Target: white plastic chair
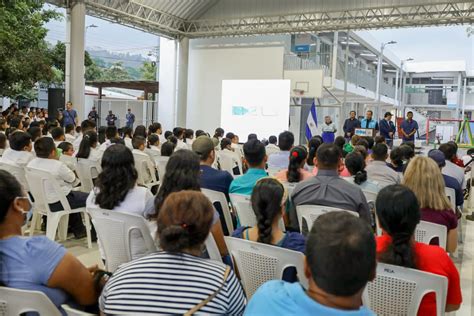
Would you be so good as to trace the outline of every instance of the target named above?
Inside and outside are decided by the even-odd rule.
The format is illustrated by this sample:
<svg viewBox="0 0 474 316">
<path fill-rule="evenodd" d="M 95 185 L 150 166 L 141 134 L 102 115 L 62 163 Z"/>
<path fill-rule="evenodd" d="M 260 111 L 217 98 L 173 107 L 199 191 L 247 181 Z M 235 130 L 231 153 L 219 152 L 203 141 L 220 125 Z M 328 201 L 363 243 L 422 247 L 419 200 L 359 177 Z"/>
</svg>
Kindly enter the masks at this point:
<svg viewBox="0 0 474 316">
<path fill-rule="evenodd" d="M 122 264 L 132 260 L 132 255 L 130 246 L 131 232 L 136 230 L 140 232 L 144 241 L 148 254 L 156 251 L 157 247 L 153 239 L 148 226 L 144 218 L 138 215 L 134 214 L 108 210 L 97 208 L 88 208 L 87 210 L 91 216 L 99 239 L 105 253 L 106 267 L 108 271 L 113 272 Z"/>
<path fill-rule="evenodd" d="M 147 188 L 151 188 L 160 184 L 156 177 L 156 173 L 155 168 L 151 168 L 148 162 L 148 156 L 144 156 L 136 154 L 134 154 L 135 166 L 137 170 L 138 176 L 137 183 L 140 185 L 146 186 Z"/>
<path fill-rule="evenodd" d="M 250 299 L 257 289 L 264 283 L 270 280 L 281 280 L 285 269 L 291 267 L 295 267 L 300 282 L 304 288 L 308 288 L 308 281 L 305 276 L 304 271 L 304 257 L 303 253 L 276 246 L 260 243 L 238 238 L 230 237 L 224 237 L 228 249 L 238 270 L 247 298 Z"/>
<path fill-rule="evenodd" d="M 220 252 L 213 236 L 212 233 L 209 233 L 208 236 L 205 241 L 205 246 L 210 259 L 213 260 L 217 261 L 222 262 L 222 258 L 220 254 Z"/>
<path fill-rule="evenodd" d="M 423 296 L 428 293 L 435 292 L 436 298 L 437 316 L 444 315 L 445 311 L 448 281 L 446 277 L 413 269 L 381 263 L 377 263 L 377 275 L 374 281 L 368 283 L 363 296 L 363 301 L 366 306 L 378 315 L 416 315 Z"/>
<path fill-rule="evenodd" d="M 75 309 L 66 304 L 62 304 L 64 305 L 61 305 L 62 309 L 65 311 L 68 316 L 91 316 L 96 314 L 91 314 L 86 312 Z"/>
<path fill-rule="evenodd" d="M 160 156 L 155 159 L 156 166 L 160 183 L 162 183 L 163 180 L 165 175 L 166 168 L 167 162 L 168 164 L 169 157 L 165 156 Z"/>
<path fill-rule="evenodd" d="M 232 217 L 226 197 L 224 193 L 212 190 L 206 189 L 201 189 L 201 192 L 210 200 L 212 204 L 216 203 L 220 203 L 221 207 L 225 221 L 226 226 L 230 236 L 232 234 L 234 230 L 232 219 Z"/>
<path fill-rule="evenodd" d="M 92 191 L 94 187 L 93 180 L 93 174 L 95 173 L 99 174 L 101 171 L 101 167 L 99 163 L 88 159 L 79 158 L 76 166 L 76 172 L 79 179 L 81 183 L 81 192 L 88 193 Z"/>
<path fill-rule="evenodd" d="M 283 184 L 286 189 L 288 193 L 288 197 L 290 198 L 294 189 L 298 183 L 283 182 Z"/>
<path fill-rule="evenodd" d="M 243 173 L 242 169 L 242 165 L 238 154 L 230 151 L 224 150 L 220 151 L 218 151 L 217 154 L 219 162 L 222 171 L 223 170 L 228 171 L 233 177 L 234 175 L 234 168 L 238 166 L 240 175 L 244 174 Z"/>
<path fill-rule="evenodd" d="M 300 230 L 303 233 L 303 223 L 305 222 L 307 226 L 307 230 L 310 231 L 313 225 L 314 221 L 321 215 L 327 213 L 337 211 L 335 212 L 342 211 L 347 212 L 352 215 L 359 217 L 359 213 L 355 212 L 333 207 L 317 205 L 300 205 L 296 207 L 297 216 Z"/>
<path fill-rule="evenodd" d="M 29 312 L 35 312 L 40 315 L 57 316 L 61 316 L 61 313 L 51 301 L 44 293 L 37 291 L 31 291 L 5 287 L 0 287 L 0 316 L 5 316 L 18 315 Z"/>
<path fill-rule="evenodd" d="M 37 222 L 41 217 L 41 215 L 47 215 L 47 220 L 46 235 L 50 240 L 55 240 L 57 230 L 59 229 L 58 234 L 59 240 L 65 240 L 67 236 L 68 223 L 70 214 L 81 213 L 86 227 L 88 249 L 92 247 L 91 236 L 91 224 L 85 207 L 81 208 L 71 209 L 71 207 L 57 180 L 48 172 L 26 167 L 25 172 L 26 178 L 35 201 L 35 205 L 30 230 L 30 236 L 32 236 Z M 51 212 L 47 198 L 48 185 L 53 188 L 59 201 L 63 207 L 63 211 Z"/>
<path fill-rule="evenodd" d="M 433 238 L 438 237 L 439 241 L 439 246 L 444 249 L 446 249 L 447 241 L 447 230 L 446 226 L 433 223 L 424 221 L 420 221 L 416 228 L 415 233 L 415 240 L 422 243 L 429 244 Z"/>
<path fill-rule="evenodd" d="M 449 200 L 450 200 L 452 209 L 456 212 L 456 195 L 455 190 L 451 188 L 445 187 L 445 193 Z M 458 227 L 457 225 L 458 231 L 458 238 L 460 243 L 464 242 L 463 241 L 462 228 L 462 222 L 461 217 L 458 221 Z"/>
<path fill-rule="evenodd" d="M 248 226 L 253 227 L 257 225 L 257 219 L 254 211 L 251 204 L 251 200 L 250 196 L 237 194 L 229 194 L 231 202 L 236 212 L 240 222 L 240 226 Z M 285 232 L 285 226 L 282 218 L 279 223 L 279 227 Z"/>
<path fill-rule="evenodd" d="M 29 186 L 26 180 L 24 167 L 23 168 L 19 166 L 2 162 L 0 162 L 0 170 L 4 170 L 8 172 L 14 176 L 23 187 L 25 191 L 29 191 Z"/>
</svg>

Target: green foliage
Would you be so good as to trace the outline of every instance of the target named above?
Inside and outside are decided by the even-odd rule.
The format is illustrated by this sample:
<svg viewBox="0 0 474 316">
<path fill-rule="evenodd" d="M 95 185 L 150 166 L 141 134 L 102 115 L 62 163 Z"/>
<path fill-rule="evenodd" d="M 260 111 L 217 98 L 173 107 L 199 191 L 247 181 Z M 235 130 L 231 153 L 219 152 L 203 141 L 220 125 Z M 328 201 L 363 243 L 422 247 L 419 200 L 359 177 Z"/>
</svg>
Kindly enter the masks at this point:
<svg viewBox="0 0 474 316">
<path fill-rule="evenodd" d="M 47 31 L 42 25 L 52 19 L 57 19 L 60 15 L 53 10 L 43 10 L 43 0 L 0 0 L 0 96 L 16 97 L 32 89 L 37 81 L 51 82 L 54 78 L 54 72 L 51 66 L 51 59 L 45 39 Z"/>
<path fill-rule="evenodd" d="M 58 41 L 55 46 L 50 49 L 50 54 L 52 62 L 52 66 L 57 70 L 61 71 L 62 73 L 61 81 L 53 81 L 57 83 L 65 81 L 65 77 L 66 47 L 65 43 Z M 96 79 L 89 79 L 88 74 L 89 72 L 89 77 L 94 78 L 98 77 L 97 72 L 98 72 L 97 67 L 93 67 L 95 66 L 94 62 L 87 51 L 85 51 L 84 62 L 86 69 L 86 80 L 98 80 Z M 94 69 L 88 70 L 91 66 Z M 57 76 L 54 77 L 57 78 Z"/>
<path fill-rule="evenodd" d="M 140 69 L 141 74 L 141 78 L 144 80 L 156 80 L 156 74 L 157 68 L 155 63 L 149 61 L 145 61 Z"/>
<path fill-rule="evenodd" d="M 102 80 L 107 81 L 115 81 L 130 80 L 131 78 L 129 74 L 126 70 L 123 65 L 123 62 L 119 61 L 119 62 L 114 63 L 111 67 L 105 70 L 104 73 Z"/>
</svg>

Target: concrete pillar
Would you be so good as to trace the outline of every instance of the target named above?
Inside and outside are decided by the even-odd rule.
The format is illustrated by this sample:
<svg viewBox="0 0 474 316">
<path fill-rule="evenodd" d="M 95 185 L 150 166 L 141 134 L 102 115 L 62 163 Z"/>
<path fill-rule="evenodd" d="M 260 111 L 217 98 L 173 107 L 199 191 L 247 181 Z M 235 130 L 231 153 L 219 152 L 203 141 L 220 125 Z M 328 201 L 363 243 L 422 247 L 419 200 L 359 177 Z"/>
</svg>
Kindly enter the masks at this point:
<svg viewBox="0 0 474 316">
<path fill-rule="evenodd" d="M 66 49 L 65 76 L 65 100 L 66 102 L 70 100 L 71 99 L 70 90 L 70 77 L 71 67 L 70 63 L 71 57 L 70 55 L 71 51 L 70 47 L 71 41 L 71 12 L 70 8 L 66 8 L 66 39 L 65 43 Z"/>
<path fill-rule="evenodd" d="M 158 122 L 162 124 L 163 131 L 170 130 L 176 126 L 176 122 L 177 86 L 176 82 L 177 78 L 177 47 L 178 49 L 177 41 L 164 38 L 160 38 L 160 59 L 159 82 L 159 89 Z"/>
<path fill-rule="evenodd" d="M 86 115 L 85 110 L 85 80 L 84 76 L 85 72 L 84 62 L 85 40 L 85 5 L 84 0 L 79 0 L 72 2 L 71 6 L 70 41 L 71 39 L 69 60 L 66 60 L 66 64 L 69 64 L 70 70 L 70 100 L 72 103 L 78 114 L 79 121 L 84 120 Z"/>
<path fill-rule="evenodd" d="M 462 88 L 461 90 L 462 84 L 462 74 L 460 71 L 458 75 L 457 86 L 457 101 L 456 110 L 456 114 L 455 118 L 457 119 L 461 119 L 460 114 L 460 105 L 462 101 Z"/>
<path fill-rule="evenodd" d="M 189 38 L 184 37 L 178 41 L 178 48 L 177 71 L 178 75 L 177 82 L 177 106 L 176 125 L 182 127 L 186 127 L 187 101 L 188 70 L 189 46 Z"/>
<path fill-rule="evenodd" d="M 338 32 L 334 32 L 333 48 L 332 55 L 331 77 L 331 86 L 334 87 L 334 85 L 336 78 L 337 68 L 338 60 L 337 62 L 338 46 Z"/>
</svg>

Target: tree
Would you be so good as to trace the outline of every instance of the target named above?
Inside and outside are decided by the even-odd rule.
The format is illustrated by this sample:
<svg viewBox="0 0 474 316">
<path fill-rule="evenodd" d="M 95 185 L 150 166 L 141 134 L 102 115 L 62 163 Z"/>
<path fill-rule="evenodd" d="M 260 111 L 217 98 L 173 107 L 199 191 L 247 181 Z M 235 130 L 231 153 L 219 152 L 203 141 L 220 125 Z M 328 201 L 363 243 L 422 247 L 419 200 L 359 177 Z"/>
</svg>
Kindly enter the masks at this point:
<svg viewBox="0 0 474 316">
<path fill-rule="evenodd" d="M 66 80 L 65 79 L 66 53 L 66 46 L 64 42 L 58 41 L 55 46 L 50 49 L 50 54 L 52 62 L 53 67 L 58 70 L 62 71 L 62 81 Z M 90 77 L 97 77 L 97 71 L 101 70 L 94 66 L 94 62 L 87 51 L 85 51 L 84 62 L 86 69 L 86 80 L 98 80 L 96 79 L 88 79 L 88 73 Z M 94 68 L 89 71 L 88 70 L 89 67 L 92 67 Z"/>
<path fill-rule="evenodd" d="M 129 74 L 125 69 L 122 61 L 114 63 L 110 68 L 109 68 L 105 71 L 102 80 L 107 81 L 112 81 L 129 80 L 131 79 Z"/>
<path fill-rule="evenodd" d="M 93 62 L 90 66 L 86 67 L 85 75 L 85 79 L 88 81 L 94 81 L 103 80 L 104 74 L 104 69 L 100 67 Z"/>
<path fill-rule="evenodd" d="M 142 66 L 140 69 L 141 74 L 141 78 L 144 80 L 156 80 L 156 72 L 157 70 L 156 63 L 148 61 L 144 61 Z"/>
<path fill-rule="evenodd" d="M 53 10 L 47 10 L 43 9 L 43 0 L 1 0 L 0 5 L 0 96 L 5 96 L 14 98 L 26 91 L 31 90 L 37 81 L 44 81 L 48 82 L 54 79 L 54 73 L 51 67 L 51 60 L 45 37 L 48 31 L 42 26 L 47 22 L 60 16 Z"/>
</svg>

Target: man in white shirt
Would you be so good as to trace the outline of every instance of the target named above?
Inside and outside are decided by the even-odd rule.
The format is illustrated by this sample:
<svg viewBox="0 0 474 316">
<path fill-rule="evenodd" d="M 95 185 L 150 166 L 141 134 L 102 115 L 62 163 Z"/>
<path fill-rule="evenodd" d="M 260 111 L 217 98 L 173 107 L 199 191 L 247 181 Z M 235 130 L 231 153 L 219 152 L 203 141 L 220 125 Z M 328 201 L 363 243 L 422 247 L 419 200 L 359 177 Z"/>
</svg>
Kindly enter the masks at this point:
<svg viewBox="0 0 474 316">
<path fill-rule="evenodd" d="M 9 135 L 9 142 L 10 148 L 5 149 L 4 153 L 0 159 L 0 162 L 19 167 L 23 168 L 34 158 L 34 154 L 32 152 L 32 145 L 31 138 L 30 134 L 22 131 L 18 130 Z"/>
<path fill-rule="evenodd" d="M 118 137 L 119 137 L 117 127 L 115 126 L 107 126 L 105 133 L 106 141 L 100 145 L 99 150 L 104 151 L 111 145 L 111 139 Z"/>
<path fill-rule="evenodd" d="M 446 160 L 446 164 L 442 171 L 443 174 L 450 176 L 456 179 L 460 183 L 462 190 L 466 189 L 466 184 L 464 172 L 464 169 L 456 165 L 452 161 L 456 154 L 456 150 L 455 146 L 449 143 L 444 144 L 440 145 L 439 149 L 445 156 Z"/>
<path fill-rule="evenodd" d="M 76 139 L 75 130 L 75 126 L 72 124 L 70 124 L 65 127 L 65 140 L 70 143 L 72 144 Z"/>
<path fill-rule="evenodd" d="M 270 156 L 272 154 L 276 153 L 280 151 L 280 149 L 277 145 L 277 137 L 273 135 L 269 137 L 269 143 L 266 147 L 266 152 L 267 156 Z"/>
<path fill-rule="evenodd" d="M 386 144 L 380 143 L 374 145 L 372 149 L 372 156 L 373 160 L 369 162 L 366 168 L 367 174 L 369 179 L 378 183 L 381 188 L 389 185 L 396 184 L 400 183 L 401 179 L 399 174 L 391 168 L 387 166 L 386 161 L 388 157 L 388 148 Z"/>
<path fill-rule="evenodd" d="M 82 133 L 74 140 L 73 145 L 75 150 L 78 151 L 81 142 L 84 134 L 88 131 L 93 130 L 94 130 L 95 132 L 96 128 L 95 122 L 89 120 L 85 120 L 81 123 L 81 127 Z"/>
<path fill-rule="evenodd" d="M 88 194 L 83 192 L 76 191 L 72 191 L 73 185 L 76 181 L 76 177 L 73 171 L 68 168 L 64 163 L 60 161 L 56 151 L 56 147 L 53 140 L 48 137 L 42 137 L 35 142 L 35 150 L 37 157 L 29 162 L 27 166 L 29 168 L 48 172 L 58 181 L 60 188 L 65 195 L 72 209 L 85 207 Z M 74 235 L 77 240 L 86 236 L 86 232 L 80 213 L 69 215 L 70 230 Z M 46 198 L 49 204 L 51 212 L 55 212 L 63 210 L 63 206 L 60 202 L 56 192 L 52 186 L 48 184 L 46 192 Z"/>
<path fill-rule="evenodd" d="M 143 180 L 147 183 L 151 182 L 154 178 L 152 174 L 154 174 L 156 179 L 156 166 L 155 162 L 145 151 L 145 138 L 141 136 L 137 136 L 133 138 L 132 142 L 134 149 L 132 150 L 135 160 L 136 169 L 140 172 L 141 168 L 141 164 L 144 160 L 147 165 L 147 170 Z"/>
<path fill-rule="evenodd" d="M 51 130 L 51 135 L 54 141 L 55 146 L 58 147 L 61 142 L 65 141 L 65 135 L 64 131 L 62 127 L 56 127 Z"/>
<path fill-rule="evenodd" d="M 288 131 L 283 131 L 285 132 L 280 133 L 278 139 L 278 146 L 280 151 L 268 156 L 268 168 L 271 169 L 280 170 L 288 168 L 289 162 L 289 153 L 293 146 L 294 142 L 294 134 Z"/>
<path fill-rule="evenodd" d="M 179 127 L 176 127 L 173 131 L 174 136 L 178 139 L 176 147 L 176 150 L 183 149 L 189 149 L 187 145 L 185 144 L 183 140 L 184 136 L 184 129 Z"/>
</svg>

